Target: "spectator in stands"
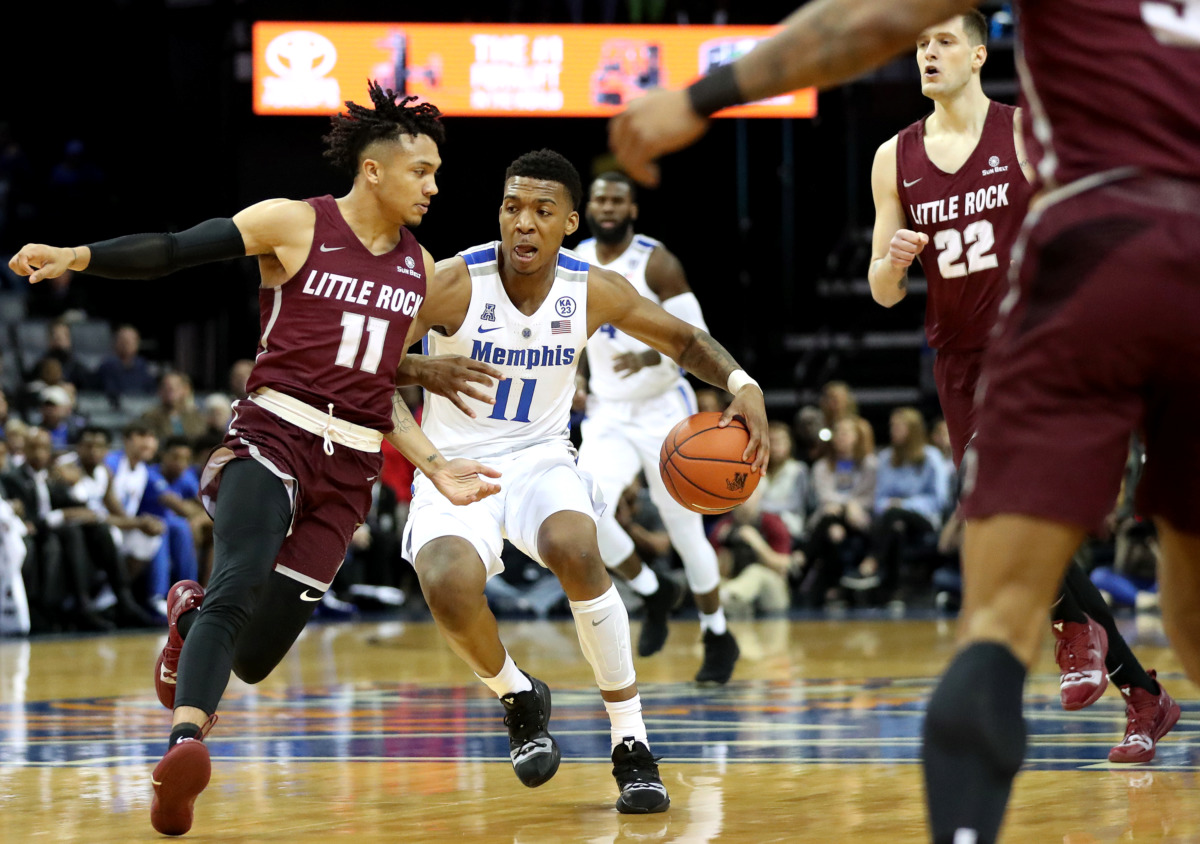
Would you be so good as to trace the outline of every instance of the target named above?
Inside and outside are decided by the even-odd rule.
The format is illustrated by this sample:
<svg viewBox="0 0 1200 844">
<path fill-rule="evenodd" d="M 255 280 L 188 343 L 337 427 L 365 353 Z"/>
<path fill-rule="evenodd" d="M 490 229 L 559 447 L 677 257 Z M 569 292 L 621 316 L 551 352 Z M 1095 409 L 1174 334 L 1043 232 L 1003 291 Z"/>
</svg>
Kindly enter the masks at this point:
<svg viewBox="0 0 1200 844">
<path fill-rule="evenodd" d="M 807 465 L 793 457 L 793 441 L 790 428 L 785 422 L 771 421 L 768 426 L 770 455 L 765 475 L 759 483 L 765 488 L 761 504 L 762 511 L 777 514 L 787 527 L 794 545 L 798 545 L 805 535 L 806 516 L 809 494 L 809 471 Z"/>
<path fill-rule="evenodd" d="M 814 511 L 810 518 L 807 548 L 807 567 L 799 590 L 809 603 L 817 605 L 837 597 L 836 588 L 844 570 L 855 568 L 865 555 L 874 502 L 878 458 L 874 453 L 874 439 L 871 427 L 863 418 L 855 416 L 843 418 L 835 424 L 829 453 L 815 462 L 812 471 L 812 484 L 814 492 Z"/>
<path fill-rule="evenodd" d="M 152 516 L 162 521 L 166 529 L 164 539 L 150 563 L 148 591 L 150 606 L 161 616 L 166 616 L 166 595 L 172 583 L 182 580 L 199 580 L 198 544 L 211 537 L 211 522 L 199 499 L 199 478 L 192 464 L 193 453 L 190 442 L 185 436 L 168 437 L 163 445 L 161 463 L 148 466 L 148 481 L 138 509 L 139 516 Z"/>
<path fill-rule="evenodd" d="M 75 355 L 70 324 L 66 319 L 59 318 L 52 321 L 47 327 L 47 349 L 30 376 L 40 371 L 41 363 L 50 357 L 57 360 L 61 367 L 63 380 L 74 385 L 77 391 L 87 389 L 92 385 L 93 376 L 87 366 Z"/>
<path fill-rule="evenodd" d="M 831 381 L 826 383 L 822 389 L 820 399 L 820 408 L 822 412 L 823 422 L 822 429 L 829 432 L 822 440 L 827 441 L 835 424 L 844 418 L 858 415 L 857 402 L 848 384 L 842 381 Z"/>
<path fill-rule="evenodd" d="M 155 392 L 157 384 L 150 362 L 139 353 L 141 341 L 140 334 L 134 326 L 126 324 L 118 327 L 113 339 L 113 353 L 102 361 L 97 371 L 97 381 L 100 389 L 112 399 L 117 400 L 124 395 L 148 395 Z"/>
<path fill-rule="evenodd" d="M 10 413 L 9 417 L 4 426 L 4 439 L 8 446 L 10 466 L 14 468 L 23 464 L 25 460 L 25 451 L 28 434 L 28 425 L 14 414 Z"/>
<path fill-rule="evenodd" d="M 824 415 L 820 408 L 812 405 L 806 405 L 798 410 L 792 422 L 793 446 L 793 452 L 796 457 L 811 466 L 825 452 L 825 444 L 822 440 L 820 434 L 824 424 Z"/>
<path fill-rule="evenodd" d="M 87 424 L 87 419 L 74 411 L 74 397 L 71 390 L 62 385 L 46 386 L 41 392 L 40 425 L 50 433 L 53 448 L 58 453 L 73 447 L 78 440 L 80 432 Z"/>
<path fill-rule="evenodd" d="M 173 437 L 183 437 L 192 443 L 204 435 L 208 427 L 206 418 L 196 406 L 191 380 L 187 375 L 176 371 L 167 371 L 162 374 L 158 388 L 159 404 L 144 413 L 138 421 L 152 432 L 160 442 Z"/>
<path fill-rule="evenodd" d="M 229 385 L 232 396 L 236 399 L 242 399 L 248 397 L 247 382 L 254 364 L 252 359 L 238 359 L 231 366 L 229 376 Z"/>
<path fill-rule="evenodd" d="M 840 582 L 845 587 L 858 592 L 889 591 L 897 585 L 903 553 L 917 546 L 935 547 L 943 514 L 949 503 L 950 468 L 935 447 L 928 444 L 924 419 L 916 408 L 904 407 L 893 411 L 890 420 L 891 445 L 879 454 L 870 552 L 854 571 L 847 573 Z"/>
<path fill-rule="evenodd" d="M 195 454 L 203 462 L 204 456 L 213 448 L 220 444 L 226 434 L 232 418 L 232 400 L 228 395 L 221 393 L 213 393 L 206 396 L 202 404 L 201 410 L 205 423 L 205 431 L 192 442 Z"/>
<path fill-rule="evenodd" d="M 88 303 L 87 285 L 81 285 L 75 282 L 75 273 L 68 269 L 61 275 L 53 279 L 47 279 L 31 287 L 27 285 L 26 312 L 30 318 L 61 319 L 76 321 L 87 317 Z"/>
<path fill-rule="evenodd" d="M 104 462 L 111 441 L 107 430 L 95 426 L 84 428 L 74 451 L 60 456 L 55 463 L 55 472 L 68 485 L 71 498 L 94 515 L 94 519 L 80 519 L 75 527 L 64 532 L 63 541 L 66 558 L 86 559 L 94 569 L 104 573 L 105 580 L 98 595 L 90 601 L 93 611 L 112 609 L 116 624 L 123 627 L 157 626 L 154 618 L 139 605 L 133 594 L 131 576 L 119 546 L 123 530 L 144 528 L 154 530 L 153 520 L 143 516 L 128 516 L 122 511 L 114 491 L 111 472 Z"/>
<path fill-rule="evenodd" d="M 139 516 L 141 504 L 150 480 L 149 462 L 157 452 L 158 438 L 142 423 L 135 421 L 124 427 L 122 449 L 111 451 L 104 460 L 112 475 L 112 483 L 121 514 L 129 516 Z M 126 558 L 130 572 L 136 579 L 156 556 L 164 540 L 165 524 L 159 517 L 146 514 L 142 523 L 136 527 L 122 530 L 121 541 L 121 553 Z"/>
<path fill-rule="evenodd" d="M 10 406 L 8 399 L 7 393 L 4 389 L 0 388 L 0 439 L 4 438 L 8 423 L 10 419 L 19 419 L 19 417 Z"/>
<path fill-rule="evenodd" d="M 723 412 L 732 399 L 727 392 L 718 390 L 711 387 L 704 387 L 695 390 L 697 402 L 698 412 Z"/>
<path fill-rule="evenodd" d="M 948 430 L 948 426 L 944 418 L 938 418 L 935 422 L 930 431 L 930 444 L 934 446 L 942 455 L 944 459 L 953 465 L 953 452 Z"/>
<path fill-rule="evenodd" d="M 80 556 L 80 543 L 69 541 L 70 528 L 84 521 L 96 522 L 96 515 L 73 498 L 66 483 L 52 469 L 52 448 L 49 431 L 32 427 L 28 436 L 25 461 L 3 478 L 7 499 L 19 502 L 19 511 L 25 521 L 27 533 L 27 554 L 22 572 L 29 605 L 33 633 L 72 629 L 105 631 L 115 629 L 113 624 L 91 610 L 89 562 Z M 73 599 L 70 609 L 66 608 L 68 592 Z"/>
<path fill-rule="evenodd" d="M 756 610 L 767 613 L 785 611 L 790 605 L 789 577 L 802 558 L 792 555 L 792 540 L 785 524 L 779 516 L 761 509 L 765 488 L 761 482 L 748 499 L 714 524 L 709 534 L 710 541 L 716 550 L 723 581 L 720 587 L 721 604 L 730 615 L 748 616 Z"/>
<path fill-rule="evenodd" d="M 74 386 L 64 379 L 62 365 L 55 358 L 43 358 L 39 363 L 33 376 L 24 382 L 19 400 L 20 409 L 24 417 L 30 419 L 37 419 L 41 409 L 43 392 L 50 387 L 60 387 L 74 393 Z"/>
</svg>

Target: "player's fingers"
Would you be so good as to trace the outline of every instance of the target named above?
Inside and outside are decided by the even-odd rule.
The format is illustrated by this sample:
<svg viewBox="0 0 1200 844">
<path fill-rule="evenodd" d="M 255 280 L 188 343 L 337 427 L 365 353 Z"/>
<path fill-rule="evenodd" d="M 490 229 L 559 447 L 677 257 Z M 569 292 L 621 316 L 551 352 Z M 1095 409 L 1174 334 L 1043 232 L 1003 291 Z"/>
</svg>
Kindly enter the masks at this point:
<svg viewBox="0 0 1200 844">
<path fill-rule="evenodd" d="M 503 373 L 491 365 L 484 362 L 468 358 L 467 363 L 468 368 L 476 373 L 491 377 L 492 378 L 498 380 L 504 377 Z M 480 380 L 484 383 L 491 383 L 476 377 L 475 380 Z"/>
<path fill-rule="evenodd" d="M 458 409 L 470 418 L 477 418 L 474 412 L 462 399 L 457 393 L 452 393 L 448 398 L 455 406 Z"/>
<path fill-rule="evenodd" d="M 501 472 L 491 467 L 475 461 L 468 461 L 469 465 L 469 470 L 479 475 L 490 477 L 501 477 Z"/>
<path fill-rule="evenodd" d="M 917 242 L 919 247 L 923 247 L 928 244 L 929 240 L 928 234 L 924 233 L 917 233 Z"/>
<path fill-rule="evenodd" d="M 718 422 L 718 427 L 727 427 L 736 414 L 735 404 L 730 404 L 724 411 Z"/>
</svg>

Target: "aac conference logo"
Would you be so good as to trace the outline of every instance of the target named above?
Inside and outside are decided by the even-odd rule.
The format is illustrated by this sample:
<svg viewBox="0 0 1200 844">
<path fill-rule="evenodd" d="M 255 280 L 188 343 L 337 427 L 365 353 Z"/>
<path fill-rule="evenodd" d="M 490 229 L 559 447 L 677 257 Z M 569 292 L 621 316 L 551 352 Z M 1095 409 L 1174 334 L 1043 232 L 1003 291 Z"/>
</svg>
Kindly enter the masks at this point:
<svg viewBox="0 0 1200 844">
<path fill-rule="evenodd" d="M 305 30 L 296 30 L 279 35 L 268 44 L 265 53 L 266 64 L 274 75 L 263 78 L 263 106 L 279 108 L 306 108 L 323 107 L 337 110 L 341 105 L 340 87 L 336 78 L 326 78 L 337 62 L 337 50 L 332 41 L 318 33 Z"/>
</svg>

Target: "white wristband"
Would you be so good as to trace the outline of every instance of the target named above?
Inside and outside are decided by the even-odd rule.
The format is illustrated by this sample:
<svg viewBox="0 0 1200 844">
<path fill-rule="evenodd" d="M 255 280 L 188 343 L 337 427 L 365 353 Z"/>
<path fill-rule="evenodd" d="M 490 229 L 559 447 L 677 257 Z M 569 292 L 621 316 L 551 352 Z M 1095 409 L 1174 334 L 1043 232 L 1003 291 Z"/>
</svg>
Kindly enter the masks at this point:
<svg viewBox="0 0 1200 844">
<path fill-rule="evenodd" d="M 727 382 L 727 390 L 731 395 L 735 395 L 744 387 L 751 384 L 762 392 L 761 386 L 743 370 L 739 369 L 731 373 Z"/>
</svg>

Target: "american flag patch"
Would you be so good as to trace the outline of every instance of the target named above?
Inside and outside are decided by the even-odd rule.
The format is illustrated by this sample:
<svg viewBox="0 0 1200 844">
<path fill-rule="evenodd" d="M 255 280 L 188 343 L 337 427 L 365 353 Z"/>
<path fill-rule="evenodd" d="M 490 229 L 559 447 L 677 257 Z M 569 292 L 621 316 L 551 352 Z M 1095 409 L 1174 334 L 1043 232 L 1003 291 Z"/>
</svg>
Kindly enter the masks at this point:
<svg viewBox="0 0 1200 844">
<path fill-rule="evenodd" d="M 570 333 L 571 329 L 570 320 L 559 320 L 551 322 L 551 334 L 565 334 Z"/>
</svg>

